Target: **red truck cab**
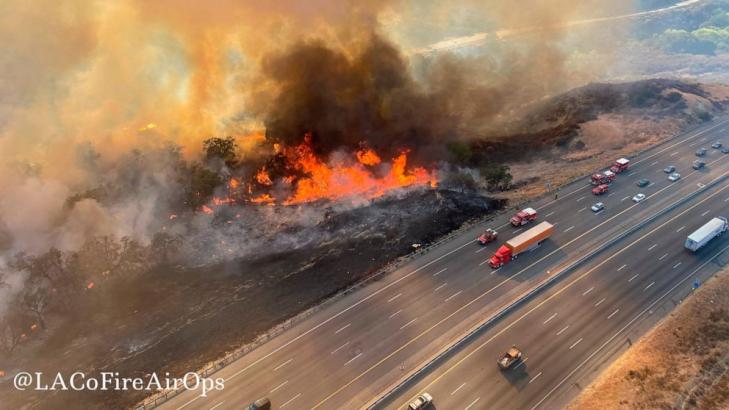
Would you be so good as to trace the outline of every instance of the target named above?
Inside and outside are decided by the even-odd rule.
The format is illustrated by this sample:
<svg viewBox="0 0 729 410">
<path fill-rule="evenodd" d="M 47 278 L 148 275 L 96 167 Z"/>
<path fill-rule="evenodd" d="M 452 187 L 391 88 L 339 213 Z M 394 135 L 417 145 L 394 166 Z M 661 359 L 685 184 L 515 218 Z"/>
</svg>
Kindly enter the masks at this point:
<svg viewBox="0 0 729 410">
<path fill-rule="evenodd" d="M 510 223 L 514 226 L 521 226 L 526 224 L 531 221 L 537 220 L 537 212 L 532 208 L 525 208 L 517 213 L 510 219 Z"/>
<path fill-rule="evenodd" d="M 492 268 L 496 269 L 511 261 L 512 257 L 512 250 L 508 247 L 502 244 L 489 260 L 489 263 Z"/>
</svg>

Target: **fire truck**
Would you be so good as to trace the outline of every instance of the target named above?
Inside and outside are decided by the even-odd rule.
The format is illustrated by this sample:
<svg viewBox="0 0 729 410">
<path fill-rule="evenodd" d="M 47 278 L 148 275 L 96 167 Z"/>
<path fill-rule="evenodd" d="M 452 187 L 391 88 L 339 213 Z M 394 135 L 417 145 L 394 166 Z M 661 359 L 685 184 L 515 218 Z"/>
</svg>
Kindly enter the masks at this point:
<svg viewBox="0 0 729 410">
<path fill-rule="evenodd" d="M 510 219 L 510 223 L 514 226 L 521 226 L 527 224 L 528 222 L 536 220 L 537 216 L 537 212 L 532 208 L 525 208 L 516 214 Z"/>
<path fill-rule="evenodd" d="M 599 185 L 591 190 L 594 195 L 601 195 L 608 192 L 609 188 L 609 185 L 605 184 L 601 184 L 603 185 Z"/>
<path fill-rule="evenodd" d="M 616 175 L 613 171 L 608 170 L 601 173 L 596 173 L 591 176 L 591 184 L 594 185 L 608 184 L 612 183 L 615 179 Z"/>
<path fill-rule="evenodd" d="M 615 162 L 613 166 L 611 166 L 610 170 L 615 173 L 620 173 L 628 169 L 629 165 L 629 160 L 625 158 L 620 158 L 615 161 Z"/>
</svg>

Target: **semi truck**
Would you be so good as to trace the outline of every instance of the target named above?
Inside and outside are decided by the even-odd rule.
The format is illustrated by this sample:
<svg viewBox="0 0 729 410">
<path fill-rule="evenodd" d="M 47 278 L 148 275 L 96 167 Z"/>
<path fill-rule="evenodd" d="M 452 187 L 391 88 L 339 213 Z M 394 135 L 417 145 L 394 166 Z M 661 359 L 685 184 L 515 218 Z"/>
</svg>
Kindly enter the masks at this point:
<svg viewBox="0 0 729 410">
<path fill-rule="evenodd" d="M 615 180 L 616 174 L 608 169 L 602 173 L 596 173 L 591 176 L 591 184 L 594 185 L 610 184 Z"/>
<path fill-rule="evenodd" d="M 509 240 L 496 251 L 489 261 L 490 266 L 495 269 L 500 267 L 512 260 L 517 258 L 522 253 L 534 249 L 551 236 L 553 232 L 553 225 L 545 221 L 537 225 Z"/>
<path fill-rule="evenodd" d="M 727 231 L 729 228 L 729 224 L 726 217 L 713 217 L 712 219 L 688 236 L 685 243 L 685 247 L 691 251 L 695 252 L 716 237 Z"/>
<path fill-rule="evenodd" d="M 537 211 L 532 208 L 525 208 L 516 214 L 510 219 L 510 223 L 514 226 L 521 226 L 526 224 L 531 221 L 534 221 L 537 217 Z"/>
<path fill-rule="evenodd" d="M 628 169 L 630 161 L 626 158 L 618 158 L 610 169 L 613 173 L 620 173 Z"/>
</svg>

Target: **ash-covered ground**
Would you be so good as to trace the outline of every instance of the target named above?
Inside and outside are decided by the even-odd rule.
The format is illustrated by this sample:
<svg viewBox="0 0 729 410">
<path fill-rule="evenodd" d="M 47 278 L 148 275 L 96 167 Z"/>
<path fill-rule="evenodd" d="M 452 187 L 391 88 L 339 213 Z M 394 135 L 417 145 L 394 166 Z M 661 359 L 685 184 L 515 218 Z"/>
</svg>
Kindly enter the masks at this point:
<svg viewBox="0 0 729 410">
<path fill-rule="evenodd" d="M 31 356 L 24 355 L 11 363 L 13 368 L 33 368 L 39 371 L 58 372 L 114 370 L 123 375 L 142 377 L 152 372 L 178 375 L 197 368 L 248 342 L 272 327 L 363 279 L 395 259 L 412 251 L 412 244 L 425 245 L 471 219 L 483 217 L 502 205 L 498 202 L 479 195 L 447 190 L 417 189 L 376 200 L 367 206 L 333 212 L 332 205 L 325 203 L 304 205 L 310 214 L 323 216 L 317 223 L 282 226 L 282 234 L 307 239 L 307 243 L 257 257 L 238 258 L 222 263 L 192 267 L 161 265 L 141 275 L 110 280 L 99 286 L 95 295 L 85 299 L 77 314 L 63 321 L 63 329 L 45 343 L 27 347 L 35 353 Z M 93 407 L 129 406 L 144 397 L 138 394 L 61 392 L 55 395 L 37 394 L 39 408 L 57 408 L 83 401 Z M 5 384 L 3 396 L 14 406 L 29 402 L 29 394 L 9 393 Z M 218 215 L 215 223 L 227 225 L 227 218 Z M 270 207 L 270 212 L 276 213 L 276 207 Z"/>
</svg>

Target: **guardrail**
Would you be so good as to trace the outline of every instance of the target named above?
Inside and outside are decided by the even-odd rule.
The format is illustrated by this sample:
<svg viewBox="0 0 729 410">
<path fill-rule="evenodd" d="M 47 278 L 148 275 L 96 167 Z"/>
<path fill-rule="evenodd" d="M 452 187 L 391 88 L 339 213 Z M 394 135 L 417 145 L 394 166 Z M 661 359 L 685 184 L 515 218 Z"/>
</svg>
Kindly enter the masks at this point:
<svg viewBox="0 0 729 410">
<path fill-rule="evenodd" d="M 535 295 L 545 290 L 567 274 L 597 254 L 602 252 L 669 212 L 675 209 L 729 178 L 729 173 L 725 173 L 687 196 L 680 199 L 663 208 L 658 212 L 641 221 L 625 231 L 620 233 L 607 241 L 602 245 L 594 249 L 551 276 L 532 289 L 522 294 L 510 304 L 502 308 L 493 315 L 470 330 L 462 337 L 451 344 L 402 379 L 377 399 L 365 406 L 369 409 L 375 409 L 380 405 L 392 398 L 394 394 L 413 382 L 456 350 L 462 347 L 487 328 L 519 306 L 530 300 Z"/>
</svg>

